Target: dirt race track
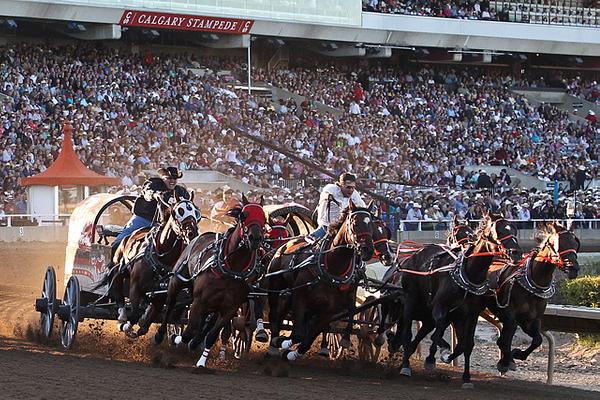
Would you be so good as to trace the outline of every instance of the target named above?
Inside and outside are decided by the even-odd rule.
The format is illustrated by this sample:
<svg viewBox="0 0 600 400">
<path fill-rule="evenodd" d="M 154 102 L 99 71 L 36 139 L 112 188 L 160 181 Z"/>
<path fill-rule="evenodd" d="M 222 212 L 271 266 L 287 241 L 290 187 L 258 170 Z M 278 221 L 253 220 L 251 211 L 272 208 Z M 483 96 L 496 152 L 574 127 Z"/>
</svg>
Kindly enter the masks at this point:
<svg viewBox="0 0 600 400">
<path fill-rule="evenodd" d="M 423 371 L 418 360 L 413 361 L 415 375 L 411 378 L 398 377 L 396 360 L 385 360 L 376 365 L 364 365 L 354 359 L 332 361 L 310 356 L 292 365 L 276 360 L 264 360 L 264 349 L 256 348 L 248 359 L 236 360 L 231 357 L 224 361 L 210 359 L 213 374 L 196 375 L 191 367 L 197 356 L 167 346 L 153 347 L 145 340 L 131 341 L 114 330 L 113 323 L 92 320 L 81 323 L 74 347 L 69 351 L 62 350 L 57 339 L 43 340 L 37 332 L 33 303 L 40 290 L 45 267 L 50 264 L 58 266 L 64 262 L 64 246 L 38 243 L 0 243 L 0 399 L 35 399 L 80 398 L 97 399 L 146 398 L 150 399 L 189 398 L 229 399 L 234 398 L 279 399 L 320 399 L 324 398 L 355 399 L 381 398 L 424 399 L 599 399 L 599 393 L 562 386 L 552 386 L 530 381 L 503 378 L 491 373 L 474 373 L 475 390 L 461 390 L 460 369 L 443 366 L 434 372 Z M 564 367 L 567 382 L 570 374 L 575 381 L 581 375 L 586 377 L 580 385 L 600 386 L 597 370 L 588 371 Z M 58 292 L 62 298 L 62 288 L 59 282 Z M 63 276 L 60 269 L 56 275 Z"/>
</svg>

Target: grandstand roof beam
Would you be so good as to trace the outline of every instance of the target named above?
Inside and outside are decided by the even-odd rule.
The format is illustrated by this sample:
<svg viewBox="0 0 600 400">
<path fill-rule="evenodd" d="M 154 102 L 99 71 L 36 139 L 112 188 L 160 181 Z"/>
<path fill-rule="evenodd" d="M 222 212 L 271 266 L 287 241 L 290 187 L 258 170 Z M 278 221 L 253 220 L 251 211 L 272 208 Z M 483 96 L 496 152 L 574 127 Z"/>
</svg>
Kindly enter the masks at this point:
<svg viewBox="0 0 600 400">
<path fill-rule="evenodd" d="M 218 41 L 212 42 L 202 43 L 202 45 L 207 47 L 214 48 L 248 48 L 250 44 L 250 35 L 219 35 Z"/>
</svg>

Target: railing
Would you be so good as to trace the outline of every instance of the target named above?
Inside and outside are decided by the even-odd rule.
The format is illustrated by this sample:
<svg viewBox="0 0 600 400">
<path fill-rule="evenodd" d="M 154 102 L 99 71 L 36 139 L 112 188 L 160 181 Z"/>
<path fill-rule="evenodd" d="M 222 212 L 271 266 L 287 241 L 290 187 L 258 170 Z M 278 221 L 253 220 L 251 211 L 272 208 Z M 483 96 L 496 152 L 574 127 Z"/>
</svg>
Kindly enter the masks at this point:
<svg viewBox="0 0 600 400">
<path fill-rule="evenodd" d="M 7 214 L 0 217 L 0 227 L 27 226 L 65 226 L 69 224 L 70 214 Z"/>
<path fill-rule="evenodd" d="M 417 220 L 397 220 L 392 216 L 381 216 L 388 225 L 392 231 L 444 231 L 449 229 L 452 223 L 451 221 Z M 577 229 L 589 229 L 600 230 L 600 219 L 565 219 L 556 221 L 566 226 L 571 226 L 571 223 Z M 540 228 L 544 225 L 555 220 L 532 219 L 533 220 L 510 220 L 519 229 L 536 229 Z M 469 225 L 476 228 L 482 220 L 470 220 Z"/>
</svg>

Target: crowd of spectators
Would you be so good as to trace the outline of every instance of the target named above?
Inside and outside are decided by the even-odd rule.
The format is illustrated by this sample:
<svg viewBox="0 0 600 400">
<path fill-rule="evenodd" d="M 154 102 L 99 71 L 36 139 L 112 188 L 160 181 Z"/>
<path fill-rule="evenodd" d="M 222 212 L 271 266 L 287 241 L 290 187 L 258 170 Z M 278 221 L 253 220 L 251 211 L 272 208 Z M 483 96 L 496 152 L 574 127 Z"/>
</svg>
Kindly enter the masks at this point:
<svg viewBox="0 0 600 400">
<path fill-rule="evenodd" d="M 536 23 L 547 24 L 562 24 L 569 25 L 573 24 L 595 26 L 600 25 L 600 16 L 592 9 L 597 8 L 597 1 L 589 2 L 573 3 L 557 1 L 546 2 L 528 1 L 516 2 L 512 1 L 462 0 L 363 0 L 363 11 L 394 14 L 461 19 L 510 22 Z"/>
<path fill-rule="evenodd" d="M 497 14 L 495 10 L 490 7 L 490 2 L 486 0 L 482 1 L 474 0 L 460 0 L 450 1 L 428 0 L 363 0 L 363 11 L 399 14 L 464 19 L 491 20 L 508 20 L 506 16 Z"/>
<path fill-rule="evenodd" d="M 46 170 L 58 153 L 64 124 L 71 126 L 76 152 L 85 165 L 102 174 L 121 177 L 124 187 L 139 185 L 144 178 L 142 171 L 175 164 L 182 169 L 216 169 L 266 191 L 271 202 L 295 201 L 313 207 L 322 177 L 285 155 L 286 151 L 321 165 L 337 174 L 346 170 L 357 172 L 371 187 L 377 179 L 421 186 L 450 187 L 457 191 L 476 189 L 498 193 L 509 187 L 500 177 L 490 177 L 491 186 L 479 184 L 481 172 L 468 172 L 464 166 L 494 163 L 516 168 L 549 180 L 575 178 L 577 166 L 587 170 L 589 176 L 597 176 L 597 145 L 590 139 L 596 133 L 594 125 L 572 122 L 558 109 L 548 106 L 536 108 L 504 88 L 510 77 L 485 74 L 481 71 L 424 68 L 406 73 L 383 69 L 367 71 L 373 79 L 360 84 L 358 76 L 334 68 L 325 73 L 310 69 L 272 73 L 257 70 L 255 78 L 272 82 L 310 97 L 300 105 L 290 100 L 277 105 L 230 87 L 238 73 L 242 75 L 242 59 L 195 58 L 192 54 L 158 55 L 147 52 L 133 54 L 119 48 L 79 45 L 54 46 L 30 44 L 13 44 L 0 47 L 0 143 L 2 199 L 15 209 L 26 200 L 17 179 Z M 386 212 L 399 216 L 410 204 L 421 201 L 420 193 L 403 190 L 403 194 L 379 187 L 406 207 Z M 345 109 L 339 118 L 319 111 L 311 105 L 315 99 Z M 239 133 L 234 126 L 285 151 L 281 153 Z M 186 71 L 185 66 L 205 67 L 208 71 L 202 78 Z M 301 179 L 305 184 L 289 189 L 288 180 Z M 229 69 L 232 75 L 209 73 Z M 442 191 L 437 198 L 448 199 Z"/>
</svg>

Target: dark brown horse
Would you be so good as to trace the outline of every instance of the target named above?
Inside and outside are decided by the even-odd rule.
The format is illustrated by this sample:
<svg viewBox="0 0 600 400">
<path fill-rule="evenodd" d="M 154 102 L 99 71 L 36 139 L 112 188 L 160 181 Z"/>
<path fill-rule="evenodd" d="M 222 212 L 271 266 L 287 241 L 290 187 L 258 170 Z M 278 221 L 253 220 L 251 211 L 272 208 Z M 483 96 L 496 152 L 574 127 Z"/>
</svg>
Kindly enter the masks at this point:
<svg viewBox="0 0 600 400">
<path fill-rule="evenodd" d="M 497 365 L 498 370 L 502 372 L 517 369 L 513 358 L 524 360 L 542 343 L 541 328 L 541 318 L 544 313 L 548 299 L 554 294 L 554 272 L 557 268 L 568 274 L 569 280 L 577 277 L 579 268 L 577 258 L 580 243 L 573 231 L 565 229 L 562 225 L 555 223 L 547 227 L 544 239 L 540 246 L 527 255 L 521 263 L 507 266 L 501 273 L 498 287 L 494 294 L 493 298 L 488 299 L 487 306 L 502 322 L 502 330 L 497 342 L 502 354 L 501 358 Z M 511 349 L 511 344 L 518 325 L 533 341 L 526 350 Z"/>
<path fill-rule="evenodd" d="M 373 217 L 367 208 L 356 207 L 351 200 L 349 205 L 342 213 L 338 222 L 330 225 L 326 237 L 315 244 L 307 247 L 294 242 L 289 243 L 279 249 L 270 264 L 268 282 L 270 311 L 269 315 L 272 337 L 271 346 L 284 349 L 284 359 L 294 360 L 306 353 L 318 335 L 328 329 L 332 317 L 345 309 L 355 301 L 356 272 L 363 262 L 371 259 L 374 252 L 372 236 L 373 228 Z M 293 329 L 291 339 L 279 337 L 282 322 L 290 309 L 290 300 L 292 309 Z M 299 343 L 297 350 L 291 351 L 291 347 Z"/>
<path fill-rule="evenodd" d="M 164 223 L 154 228 L 145 228 L 135 231 L 121 242 L 114 255 L 117 265 L 110 270 L 96 286 L 96 288 L 109 284 L 109 292 L 115 300 L 118 307 L 118 320 L 120 328 L 132 338 L 146 334 L 149 327 L 163 307 L 165 298 L 159 295 L 147 297 L 147 293 L 160 289 L 160 284 L 168 281 L 168 275 L 177 260 L 185 248 L 198 234 L 198 223 L 201 218 L 200 212 L 191 200 L 181 199 L 176 202 L 172 207 L 166 203 L 161 206 L 162 219 Z M 125 308 L 124 287 L 124 281 L 129 276 L 129 298 L 131 306 L 131 311 L 129 317 Z M 146 311 L 142 316 L 141 302 L 149 302 Z M 136 331 L 131 330 L 136 323 L 141 327 Z"/>
<path fill-rule="evenodd" d="M 486 220 L 482 229 L 475 241 L 462 251 L 459 247 L 452 250 L 444 249 L 440 250 L 427 246 L 400 265 L 403 269 L 402 278 L 402 285 L 404 296 L 401 300 L 399 326 L 394 342 L 401 341 L 404 349 L 401 375 L 411 376 L 409 360 L 420 340 L 435 328 L 429 355 L 425 362 L 425 367 L 429 369 L 435 365 L 435 354 L 438 346 L 443 348 L 443 361 L 448 362 L 465 352 L 465 370 L 462 376 L 467 388 L 470 384 L 469 359 L 472 348 L 474 329 L 481 307 L 480 295 L 487 290 L 487 271 L 495 256 L 510 256 L 517 260 L 521 254 L 517 240 L 510 240 L 517 232 L 510 222 L 500 216 L 490 215 Z M 450 323 L 454 323 L 459 333 L 459 345 L 450 359 L 449 354 L 450 345 L 441 336 Z M 414 320 L 422 321 L 423 325 L 412 342 L 411 326 Z"/>
<path fill-rule="evenodd" d="M 419 265 L 423 265 L 427 263 L 437 255 L 442 255 L 452 248 L 459 247 L 465 249 L 471 244 L 475 237 L 475 232 L 469 225 L 469 221 L 459 221 L 458 217 L 454 216 L 451 228 L 448 232 L 446 244 L 451 248 L 436 244 L 416 244 L 411 245 L 412 251 L 415 257 L 409 256 L 410 252 L 405 251 L 400 253 L 400 246 L 395 262 L 401 269 L 417 269 Z M 398 313 L 402 309 L 399 305 L 401 301 L 397 288 L 383 289 L 384 299 L 382 303 L 380 323 L 377 332 L 378 335 L 375 341 L 376 346 L 382 346 L 387 339 L 390 352 L 397 352 L 401 343 L 401 337 L 399 333 L 388 338 L 386 330 L 396 324 L 400 317 Z M 383 283 L 401 286 L 401 282 L 402 274 L 397 267 L 389 268 L 384 276 Z M 411 347 L 416 349 L 416 345 L 434 328 L 431 320 L 430 328 L 420 329 L 414 339 Z"/>
<path fill-rule="evenodd" d="M 189 320 L 184 333 L 173 340 L 176 344 L 187 343 L 191 350 L 205 338 L 203 354 L 195 366 L 204 369 L 210 351 L 223 327 L 232 320 L 241 305 L 247 301 L 250 286 L 260 274 L 260 249 L 264 238 L 265 224 L 265 215 L 262 205 L 262 197 L 259 203 L 250 202 L 242 194 L 242 206 L 229 210 L 227 214 L 237 220 L 236 225 L 222 235 L 214 233 L 205 233 L 198 237 L 181 256 L 175 268 L 176 274 L 170 281 L 167 296 L 167 308 L 162 324 L 155 336 L 155 342 L 160 344 L 166 332 L 166 327 L 176 303 L 178 293 L 186 286 L 191 287 L 193 299 L 189 312 Z"/>
<path fill-rule="evenodd" d="M 374 248 L 374 259 L 376 258 L 385 266 L 391 266 L 393 259 L 393 254 L 389 244 L 391 239 L 391 231 L 384 221 L 379 218 L 374 216 L 373 219 L 372 230 L 372 237 Z M 350 347 L 350 336 L 353 324 L 351 323 L 347 323 L 340 342 L 341 347 Z M 327 333 L 323 333 L 321 342 L 321 346 L 318 355 L 329 356 Z M 349 306 L 349 312 L 351 315 L 355 306 L 355 303 Z M 372 209 L 369 205 L 367 208 Z M 354 299 L 356 296 L 355 292 Z"/>
</svg>

